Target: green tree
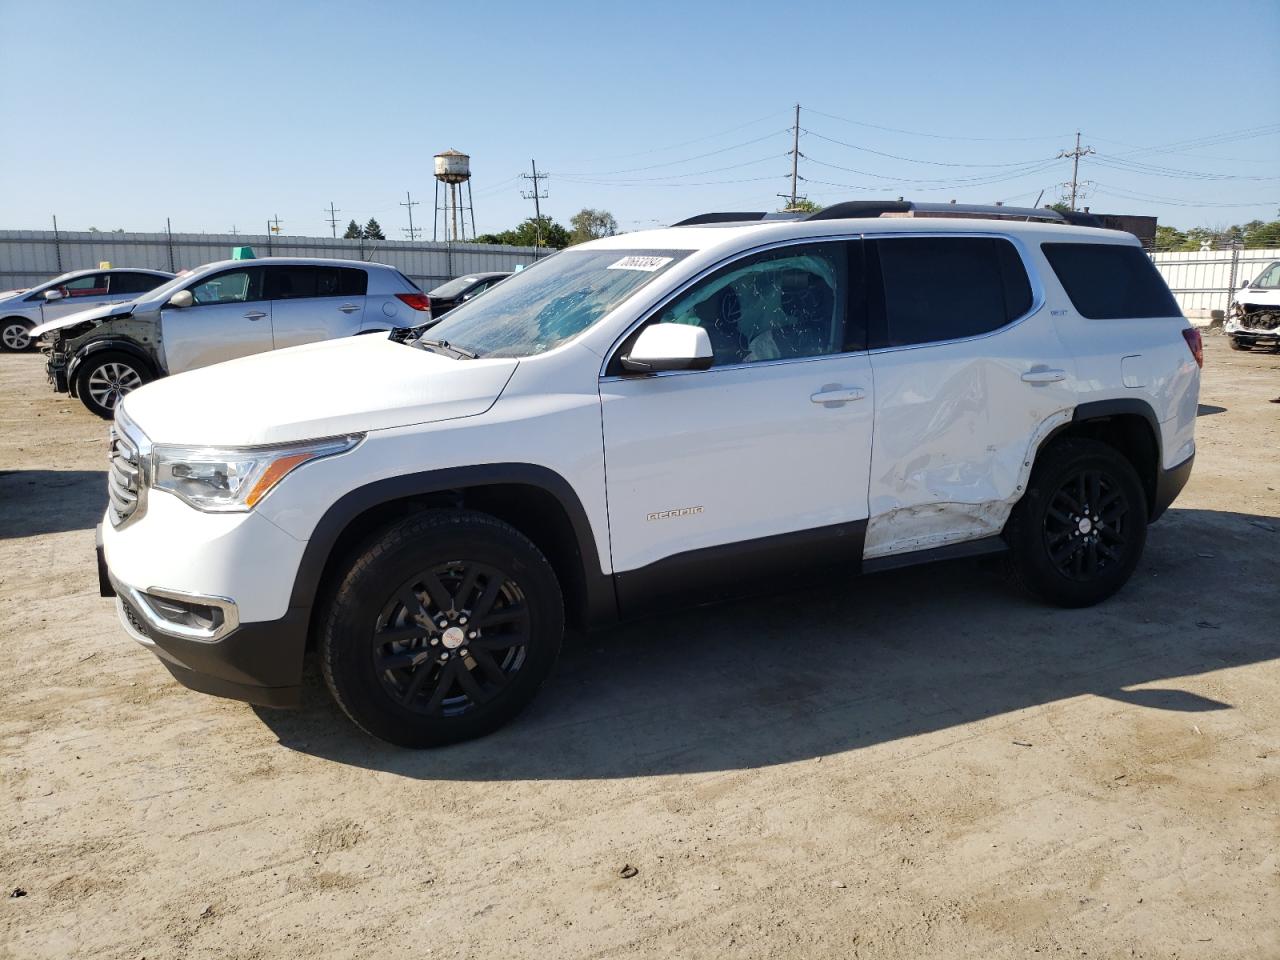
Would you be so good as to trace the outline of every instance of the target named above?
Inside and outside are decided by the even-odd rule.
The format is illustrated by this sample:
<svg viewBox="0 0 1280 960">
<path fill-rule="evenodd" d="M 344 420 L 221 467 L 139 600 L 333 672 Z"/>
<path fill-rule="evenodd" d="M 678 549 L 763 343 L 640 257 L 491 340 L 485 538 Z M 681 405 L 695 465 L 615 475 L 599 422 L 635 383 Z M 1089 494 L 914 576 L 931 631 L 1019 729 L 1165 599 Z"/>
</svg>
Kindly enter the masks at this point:
<svg viewBox="0 0 1280 960">
<path fill-rule="evenodd" d="M 1170 226 L 1164 225 L 1158 225 L 1156 229 L 1155 242 L 1155 250 L 1160 251 L 1175 251 L 1183 248 L 1187 240 L 1186 234 Z"/>
<path fill-rule="evenodd" d="M 576 244 L 616 234 L 618 225 L 614 217 L 608 211 L 589 208 L 584 208 L 570 218 L 570 244 Z"/>
<path fill-rule="evenodd" d="M 521 246 L 539 246 L 552 249 L 562 249 L 570 244 L 571 240 L 569 231 L 549 217 L 543 216 L 540 222 L 541 230 L 539 239 L 539 222 L 531 216 L 515 228 L 497 233 L 492 233 L 476 236 L 472 242 Z"/>
<path fill-rule="evenodd" d="M 788 203 L 777 211 L 781 213 L 794 212 L 809 214 L 820 212 L 824 206 L 807 198 L 798 198 L 794 205 Z"/>
<path fill-rule="evenodd" d="M 363 229 L 363 238 L 369 240 L 384 240 L 386 239 L 380 226 L 375 218 L 371 217 Z"/>
<path fill-rule="evenodd" d="M 349 222 L 343 235 L 343 239 L 361 239 L 363 235 L 361 228 L 353 218 Z"/>
</svg>

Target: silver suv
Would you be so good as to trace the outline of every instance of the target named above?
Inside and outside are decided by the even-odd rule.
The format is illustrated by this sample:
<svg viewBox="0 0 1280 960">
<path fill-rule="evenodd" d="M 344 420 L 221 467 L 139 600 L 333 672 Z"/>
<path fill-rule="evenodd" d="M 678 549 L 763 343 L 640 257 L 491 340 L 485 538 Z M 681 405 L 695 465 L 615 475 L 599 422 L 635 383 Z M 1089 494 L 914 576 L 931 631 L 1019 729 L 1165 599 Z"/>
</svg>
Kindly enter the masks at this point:
<svg viewBox="0 0 1280 960">
<path fill-rule="evenodd" d="M 22 351 L 30 346 L 32 328 L 72 313 L 111 303 L 127 302 L 171 280 L 174 275 L 167 272 L 144 269 L 117 268 L 68 272 L 31 288 L 0 292 L 0 349 L 11 352 Z"/>
<path fill-rule="evenodd" d="M 30 336 L 44 336 L 48 377 L 55 390 L 77 396 L 92 413 L 110 419 L 121 396 L 154 379 L 235 358 L 296 345 L 420 324 L 429 318 L 427 298 L 414 283 L 390 265 L 345 260 L 266 258 L 215 262 L 184 273 L 133 301 L 80 312 L 35 327 Z"/>
</svg>

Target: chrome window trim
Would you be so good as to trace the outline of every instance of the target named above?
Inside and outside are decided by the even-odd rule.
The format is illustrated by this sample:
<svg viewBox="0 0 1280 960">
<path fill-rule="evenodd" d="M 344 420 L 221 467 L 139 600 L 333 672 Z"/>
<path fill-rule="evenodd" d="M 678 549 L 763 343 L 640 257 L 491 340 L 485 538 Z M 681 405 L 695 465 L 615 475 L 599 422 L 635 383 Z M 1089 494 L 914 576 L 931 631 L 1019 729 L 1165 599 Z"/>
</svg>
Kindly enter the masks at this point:
<svg viewBox="0 0 1280 960">
<path fill-rule="evenodd" d="M 774 249 L 800 245 L 810 245 L 827 242 L 845 242 L 864 239 L 861 233 L 791 238 L 751 247 L 731 254 L 715 262 L 667 293 L 641 312 L 641 316 L 630 324 L 605 352 L 598 379 L 601 383 L 655 377 L 708 374 L 718 371 L 734 370 L 747 367 L 756 368 L 787 363 L 805 362 L 864 354 L 865 350 L 835 352 L 803 357 L 755 361 L 709 367 L 705 370 L 662 371 L 634 376 L 610 375 L 605 372 L 611 360 L 624 341 L 634 332 L 652 319 L 654 315 L 712 273 L 741 259 Z"/>
<path fill-rule="evenodd" d="M 1040 271 L 1033 267 L 1029 254 L 1030 248 L 1016 235 L 1000 231 L 923 231 L 868 233 L 863 235 L 865 240 L 875 240 L 925 237 L 932 238 L 964 238 L 1003 239 L 1011 242 L 1020 259 L 1027 274 L 1032 293 L 1032 304 L 1025 313 L 992 330 L 970 336 L 943 340 L 931 340 L 913 344 L 877 347 L 868 351 L 871 356 L 945 345 L 980 341 L 1007 331 L 1031 318 L 1043 308 L 1046 302 L 1046 293 Z M 886 311 L 888 306 L 886 293 Z"/>
</svg>

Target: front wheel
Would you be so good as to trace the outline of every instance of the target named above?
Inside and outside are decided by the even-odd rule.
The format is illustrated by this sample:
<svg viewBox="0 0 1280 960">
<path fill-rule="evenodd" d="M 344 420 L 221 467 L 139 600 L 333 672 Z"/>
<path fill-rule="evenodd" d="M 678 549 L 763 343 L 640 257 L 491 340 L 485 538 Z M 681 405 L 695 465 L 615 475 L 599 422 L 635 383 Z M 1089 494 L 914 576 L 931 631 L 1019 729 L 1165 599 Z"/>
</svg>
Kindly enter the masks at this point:
<svg viewBox="0 0 1280 960">
<path fill-rule="evenodd" d="M 1230 349 L 1237 351 L 1248 351 L 1252 349 L 1252 344 L 1247 344 L 1234 337 L 1228 337 Z"/>
<path fill-rule="evenodd" d="M 113 419 L 115 410 L 123 396 L 154 378 L 150 369 L 140 361 L 126 353 L 114 352 L 103 352 L 84 361 L 76 374 L 76 394 L 89 411 L 104 419 Z"/>
<path fill-rule="evenodd" d="M 486 735 L 509 721 L 531 701 L 556 661 L 564 628 L 563 600 L 555 573 L 541 551 L 519 531 L 489 515 L 463 510 L 426 510 L 392 526 L 364 545 L 323 607 L 319 640 L 324 677 L 335 699 L 352 720 L 369 734 L 401 746 L 418 748 L 443 745 Z"/>
<path fill-rule="evenodd" d="M 0 350 L 7 352 L 21 352 L 27 350 L 31 345 L 31 339 L 29 333 L 31 326 L 28 321 L 18 318 L 10 318 L 0 322 Z"/>
<path fill-rule="evenodd" d="M 1027 492 L 1012 513 L 1005 535 L 1010 547 L 1014 579 L 1031 594 L 1062 607 L 1085 607 L 1107 599 L 1128 581 L 1144 550 L 1147 525 L 1147 505 L 1144 491 L 1132 464 L 1112 447 L 1093 440 L 1071 439 L 1057 442 L 1042 454 L 1033 470 Z"/>
</svg>

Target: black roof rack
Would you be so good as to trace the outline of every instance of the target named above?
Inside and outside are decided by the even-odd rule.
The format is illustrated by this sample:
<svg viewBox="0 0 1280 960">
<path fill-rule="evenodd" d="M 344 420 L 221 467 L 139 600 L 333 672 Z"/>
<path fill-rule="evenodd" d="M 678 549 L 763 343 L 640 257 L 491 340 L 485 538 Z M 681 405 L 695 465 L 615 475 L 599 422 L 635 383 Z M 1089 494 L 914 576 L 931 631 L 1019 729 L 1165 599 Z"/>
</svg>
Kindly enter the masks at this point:
<svg viewBox="0 0 1280 960">
<path fill-rule="evenodd" d="M 944 203 L 923 203 L 899 200 L 895 201 L 850 201 L 831 205 L 809 216 L 807 220 L 824 220 L 858 218 L 876 218 L 885 216 L 924 217 L 942 217 L 1032 220 L 1047 222 L 1075 222 L 1052 208 L 1028 208 L 991 205 Z M 1075 214 L 1071 215 L 1096 220 L 1092 215 Z M 1100 225 L 1099 221 L 1080 225 Z"/>
<path fill-rule="evenodd" d="M 764 219 L 767 214 L 763 211 L 756 212 L 713 212 L 696 215 L 673 224 L 671 226 L 687 226 L 718 223 L 743 222 L 759 221 Z"/>
</svg>

